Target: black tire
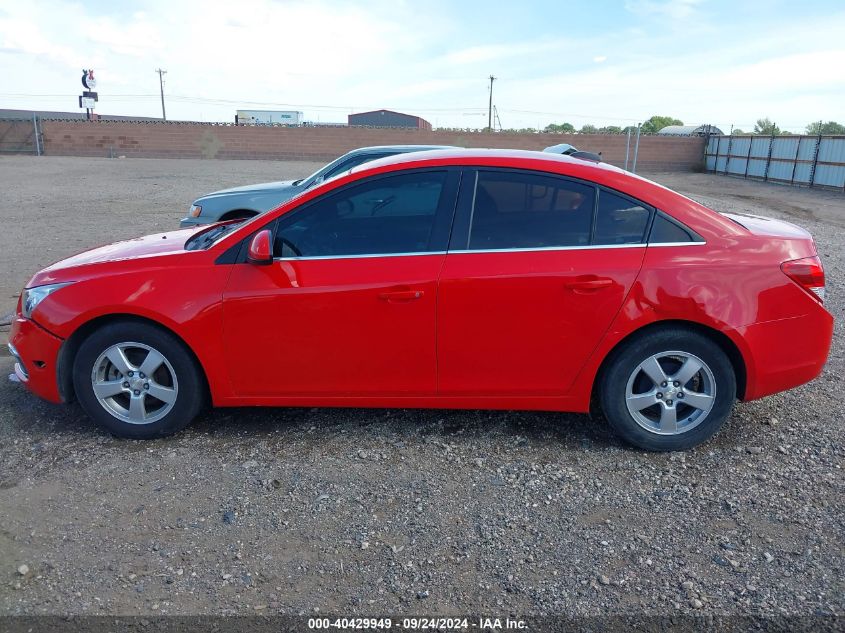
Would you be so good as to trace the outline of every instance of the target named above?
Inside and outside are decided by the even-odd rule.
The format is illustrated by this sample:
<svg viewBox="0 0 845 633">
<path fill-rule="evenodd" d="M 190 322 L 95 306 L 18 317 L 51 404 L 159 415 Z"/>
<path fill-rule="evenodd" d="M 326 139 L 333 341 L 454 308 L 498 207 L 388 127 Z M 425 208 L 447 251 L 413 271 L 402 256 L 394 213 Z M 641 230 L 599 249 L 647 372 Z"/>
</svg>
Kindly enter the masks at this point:
<svg viewBox="0 0 845 633">
<path fill-rule="evenodd" d="M 81 344 L 73 364 L 73 383 L 78 400 L 88 415 L 115 436 L 134 439 L 150 439 L 170 435 L 179 431 L 189 424 L 202 408 L 206 399 L 205 380 L 198 364 L 182 342 L 170 333 L 153 325 L 141 322 L 123 321 L 106 325 L 90 334 Z M 134 343 L 159 353 L 166 360 L 154 372 L 162 382 L 160 386 L 153 376 L 147 377 L 148 386 L 167 388 L 168 376 L 172 375 L 169 386 L 173 391 L 171 403 L 149 397 L 153 392 L 144 393 L 141 399 L 145 404 L 144 412 L 151 410 L 151 422 L 133 423 L 122 419 L 97 397 L 94 391 L 95 372 L 111 371 L 111 378 L 125 379 L 115 365 L 100 359 L 103 354 L 113 346 Z M 127 389 L 108 400 L 115 410 L 124 402 L 128 417 L 131 395 Z M 132 355 L 145 352 L 141 347 L 128 346 L 124 351 L 127 360 Z M 140 380 L 145 374 L 134 371 L 134 380 Z M 99 369 L 106 364 L 110 369 Z M 132 384 L 124 381 L 123 386 Z"/>
<path fill-rule="evenodd" d="M 673 451 L 689 449 L 706 441 L 720 429 L 729 415 L 736 397 L 736 377 L 731 361 L 718 344 L 709 338 L 697 332 L 679 327 L 668 327 L 636 337 L 615 352 L 609 360 L 600 383 L 600 402 L 605 415 L 615 433 L 632 445 L 649 451 Z M 669 351 L 682 352 L 695 356 L 705 364 L 712 374 L 716 392 L 710 410 L 697 425 L 673 435 L 663 435 L 642 425 L 629 410 L 625 400 L 629 380 L 642 380 L 644 372 L 633 378 L 635 370 L 649 358 Z M 666 399 L 645 413 L 658 419 Z M 677 406 L 677 410 L 692 414 L 694 409 Z M 694 380 L 709 381 L 701 373 Z M 690 407 L 677 398 L 674 404 Z M 661 392 L 655 397 L 664 397 Z"/>
</svg>

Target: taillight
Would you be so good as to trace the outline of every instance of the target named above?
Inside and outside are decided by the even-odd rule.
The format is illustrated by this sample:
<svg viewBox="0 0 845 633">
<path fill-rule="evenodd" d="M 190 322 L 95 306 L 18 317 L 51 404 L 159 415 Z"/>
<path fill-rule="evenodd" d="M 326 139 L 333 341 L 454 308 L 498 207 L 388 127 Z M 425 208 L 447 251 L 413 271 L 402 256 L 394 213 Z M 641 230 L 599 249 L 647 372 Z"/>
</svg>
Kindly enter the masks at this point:
<svg viewBox="0 0 845 633">
<path fill-rule="evenodd" d="M 823 267 L 821 261 L 818 256 L 814 256 L 805 258 L 783 262 L 780 267 L 784 273 L 823 304 L 825 296 L 825 277 Z"/>
</svg>

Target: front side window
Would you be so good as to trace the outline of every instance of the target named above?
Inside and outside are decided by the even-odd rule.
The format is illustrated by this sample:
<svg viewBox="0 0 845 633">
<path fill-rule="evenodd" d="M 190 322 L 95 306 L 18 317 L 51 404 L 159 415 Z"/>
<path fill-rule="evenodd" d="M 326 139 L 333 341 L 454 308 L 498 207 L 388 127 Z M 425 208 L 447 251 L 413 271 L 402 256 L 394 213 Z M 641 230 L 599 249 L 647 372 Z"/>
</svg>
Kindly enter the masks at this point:
<svg viewBox="0 0 845 633">
<path fill-rule="evenodd" d="M 595 194 L 593 187 L 551 176 L 527 173 L 479 171 L 476 185 L 468 246 L 469 250 L 539 248 L 587 245 L 590 240 Z"/>
<path fill-rule="evenodd" d="M 286 217 L 280 218 L 274 241 L 274 257 L 321 257 L 390 254 L 424 252 L 430 250 L 431 237 L 437 211 L 447 175 L 445 171 L 432 172 L 420 172 L 376 178 L 323 197 Z"/>
</svg>

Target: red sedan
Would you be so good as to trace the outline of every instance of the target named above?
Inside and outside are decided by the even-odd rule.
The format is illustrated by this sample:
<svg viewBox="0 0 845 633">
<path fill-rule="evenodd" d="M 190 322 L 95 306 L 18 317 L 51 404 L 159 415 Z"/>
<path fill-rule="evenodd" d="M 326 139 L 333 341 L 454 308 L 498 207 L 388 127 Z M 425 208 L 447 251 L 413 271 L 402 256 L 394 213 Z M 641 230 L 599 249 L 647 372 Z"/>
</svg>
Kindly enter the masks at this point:
<svg viewBox="0 0 845 633">
<path fill-rule="evenodd" d="M 824 308 L 824 273 L 811 236 L 796 226 L 771 219 L 717 213 L 661 186 L 611 166 L 546 153 L 481 150 L 452 150 L 411 154 L 375 161 L 330 181 L 253 220 L 153 235 L 98 248 L 59 262 L 36 274 L 22 293 L 10 339 L 17 377 L 35 394 L 55 403 L 78 399 L 90 416 L 117 436 L 147 438 L 170 434 L 186 426 L 205 405 L 484 408 L 587 412 L 596 401 L 615 431 L 630 443 L 651 450 L 684 450 L 709 438 L 723 425 L 736 399 L 752 400 L 805 383 L 820 374 L 832 342 L 833 318 Z"/>
</svg>

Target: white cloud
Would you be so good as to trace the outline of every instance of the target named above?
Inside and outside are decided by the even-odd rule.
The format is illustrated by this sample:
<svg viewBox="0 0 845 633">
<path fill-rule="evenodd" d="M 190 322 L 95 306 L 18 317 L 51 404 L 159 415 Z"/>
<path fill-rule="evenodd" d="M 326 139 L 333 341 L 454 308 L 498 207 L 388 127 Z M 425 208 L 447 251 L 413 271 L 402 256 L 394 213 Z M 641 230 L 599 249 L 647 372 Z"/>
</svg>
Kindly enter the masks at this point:
<svg viewBox="0 0 845 633">
<path fill-rule="evenodd" d="M 488 75 L 495 74 L 494 99 L 505 127 L 544 126 L 553 120 L 602 125 L 631 123 L 659 113 L 675 116 L 690 123 L 711 122 L 726 128 L 733 122 L 742 127 L 766 114 L 791 130 L 818 118 L 840 119 L 845 86 L 831 78 L 830 69 L 844 67 L 845 13 L 794 20 L 769 16 L 772 21 L 751 30 L 739 20 L 713 23 L 697 0 L 628 0 L 624 26 L 564 33 L 515 31 L 509 38 L 493 37 L 486 28 L 446 11 L 420 10 L 418 4 L 383 0 L 340 4 L 331 0 L 269 0 L 207 1 L 139 0 L 131 11 L 122 11 L 118 2 L 108 10 L 56 0 L 7 3 L 0 13 L 0 73 L 17 80 L 0 88 L 0 107 L 74 110 L 81 67 L 96 69 L 101 113 L 159 116 L 157 67 L 168 69 L 165 87 L 170 118 L 231 120 L 238 106 L 295 107 L 313 119 L 342 121 L 352 109 L 404 108 L 445 126 L 484 126 L 477 113 L 487 113 Z M 18 98 L 10 93 L 61 94 L 56 98 Z"/>
<path fill-rule="evenodd" d="M 673 20 L 686 20 L 695 14 L 697 5 L 701 4 L 702 0 L 626 0 L 624 8 L 633 13 L 651 16 L 655 15 L 669 18 Z"/>
<path fill-rule="evenodd" d="M 64 64 L 71 54 L 71 50 L 68 46 L 56 43 L 52 38 L 46 36 L 35 22 L 25 17 L 12 16 L 4 17 L 0 16 L 0 51 L 7 53 L 20 54 L 34 60 L 45 59 L 51 63 Z M 20 73 L 24 68 L 18 68 Z"/>
</svg>

